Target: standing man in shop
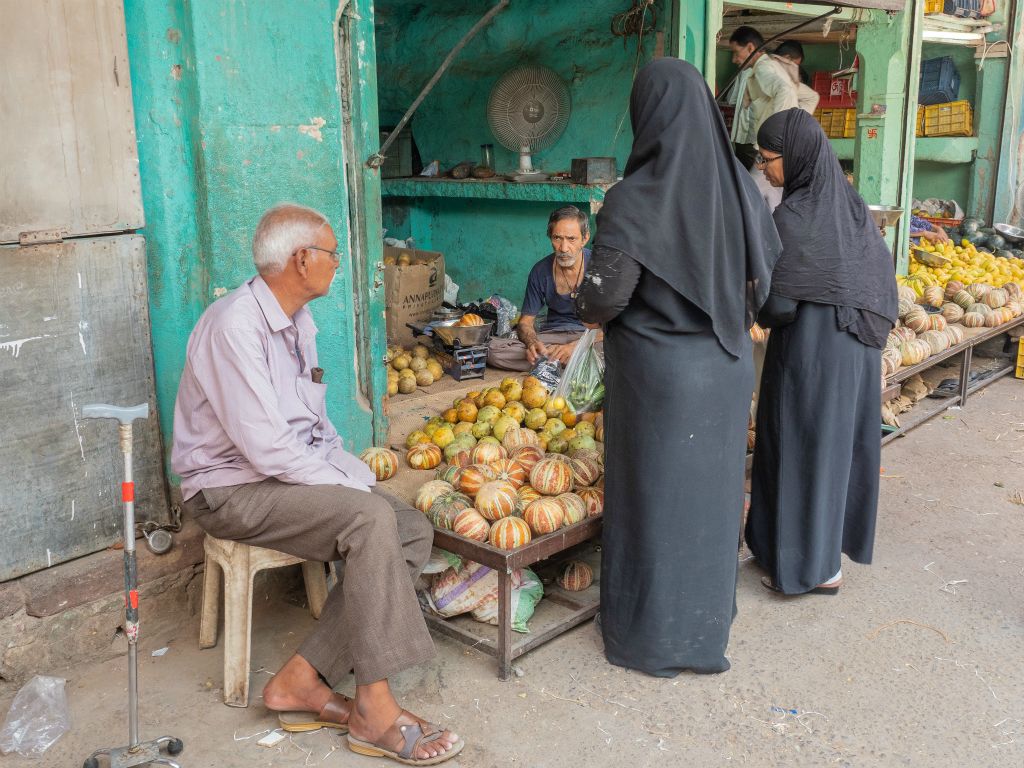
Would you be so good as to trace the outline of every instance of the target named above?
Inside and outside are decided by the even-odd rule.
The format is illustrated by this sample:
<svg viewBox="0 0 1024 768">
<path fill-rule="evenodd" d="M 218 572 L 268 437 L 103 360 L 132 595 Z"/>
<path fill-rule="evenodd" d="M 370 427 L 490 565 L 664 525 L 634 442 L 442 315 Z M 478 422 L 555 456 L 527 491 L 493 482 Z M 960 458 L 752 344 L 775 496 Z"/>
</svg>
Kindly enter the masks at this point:
<svg viewBox="0 0 1024 768">
<path fill-rule="evenodd" d="M 575 307 L 576 294 L 590 259 L 590 250 L 584 247 L 590 238 L 588 216 L 576 206 L 568 205 L 553 211 L 549 218 L 547 232 L 554 251 L 535 264 L 531 269 L 515 338 L 493 338 L 489 344 L 488 363 L 492 367 L 515 371 L 529 371 L 541 356 L 566 365 L 586 327 L 577 315 Z M 538 320 L 543 310 L 546 316 Z"/>
<path fill-rule="evenodd" d="M 757 132 L 765 120 L 772 115 L 782 111 L 800 106 L 798 98 L 799 72 L 797 66 L 759 50 L 764 43 L 764 38 L 755 28 L 741 25 L 729 38 L 733 64 L 741 67 L 753 53 L 758 51 L 747 65 L 751 72 L 750 76 L 742 80 L 737 98 L 737 111 L 734 121 L 732 138 L 736 155 L 748 170 L 752 170 L 757 152 L 755 147 Z"/>
</svg>

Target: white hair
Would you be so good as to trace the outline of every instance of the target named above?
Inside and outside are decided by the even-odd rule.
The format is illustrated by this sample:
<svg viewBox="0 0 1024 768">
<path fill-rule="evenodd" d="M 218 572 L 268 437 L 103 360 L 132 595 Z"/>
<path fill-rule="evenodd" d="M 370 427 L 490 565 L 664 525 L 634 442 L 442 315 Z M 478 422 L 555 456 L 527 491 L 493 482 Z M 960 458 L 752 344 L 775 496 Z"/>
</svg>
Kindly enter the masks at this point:
<svg viewBox="0 0 1024 768">
<path fill-rule="evenodd" d="M 262 217 L 256 229 L 253 241 L 253 260 L 257 270 L 262 275 L 272 275 L 282 271 L 294 253 L 299 249 L 313 244 L 321 229 L 329 223 L 326 217 L 317 210 L 294 203 L 281 203 L 268 210 Z"/>
</svg>

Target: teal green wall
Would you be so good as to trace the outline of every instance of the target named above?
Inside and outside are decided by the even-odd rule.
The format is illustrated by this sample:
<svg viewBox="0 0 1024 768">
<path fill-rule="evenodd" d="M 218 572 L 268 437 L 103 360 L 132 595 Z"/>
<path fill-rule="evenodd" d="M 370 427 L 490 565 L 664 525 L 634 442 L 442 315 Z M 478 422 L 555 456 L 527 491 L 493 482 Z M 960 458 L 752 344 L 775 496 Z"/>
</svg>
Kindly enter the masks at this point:
<svg viewBox="0 0 1024 768">
<path fill-rule="evenodd" d="M 250 247 L 253 230 L 263 210 L 287 199 L 320 209 L 329 217 L 342 244 L 348 242 L 347 197 L 341 150 L 341 106 L 336 71 L 334 18 L 338 4 L 330 0 L 292 0 L 288 3 L 198 0 L 126 0 L 125 8 L 133 86 L 148 248 L 152 331 L 161 427 L 170 444 L 173 406 L 189 333 L 218 288 L 232 289 L 254 274 Z M 340 269 L 330 295 L 310 305 L 320 330 L 318 350 L 329 383 L 328 410 L 346 445 L 360 447 L 371 441 L 371 415 L 352 393 L 357 390 L 352 270 Z M 317 138 L 312 121 L 324 119 Z"/>
<path fill-rule="evenodd" d="M 972 174 L 972 164 L 945 164 L 918 160 L 915 165 L 913 185 L 913 196 L 917 199 L 937 198 L 947 200 L 955 200 L 966 210 L 968 203 L 968 191 Z"/>
<path fill-rule="evenodd" d="M 569 85 L 572 107 L 568 128 L 554 146 L 534 156 L 534 165 L 551 171 L 568 169 L 572 157 L 616 155 L 620 173 L 632 144 L 627 107 L 638 50 L 635 37 L 626 44 L 608 31 L 612 16 L 629 7 L 618 0 L 597 0 L 585 4 L 513 3 L 466 47 L 419 109 L 412 123 L 413 134 L 424 163 L 437 158 L 444 170 L 463 160 L 478 160 L 480 143 L 494 143 L 497 169 L 503 172 L 516 168 L 519 157 L 497 144 L 486 122 L 486 102 L 492 86 L 503 73 L 519 65 L 536 64 L 554 69 Z M 548 214 L 562 203 L 421 198 L 385 198 L 383 222 L 390 236 L 416 238 L 418 245 L 445 253 L 447 271 L 461 287 L 460 301 L 500 293 L 520 304 L 531 264 L 551 251 L 545 233 Z M 396 0 L 376 2 L 377 52 L 381 123 L 395 123 L 453 45 L 492 4 L 475 0 L 453 0 L 442 5 Z M 702 51 L 703 2 L 687 4 L 686 26 L 691 39 L 684 48 Z M 662 33 L 665 54 L 672 51 L 670 3 L 659 0 L 657 28 Z M 645 36 L 641 65 L 652 57 L 657 39 L 655 34 Z"/>
</svg>

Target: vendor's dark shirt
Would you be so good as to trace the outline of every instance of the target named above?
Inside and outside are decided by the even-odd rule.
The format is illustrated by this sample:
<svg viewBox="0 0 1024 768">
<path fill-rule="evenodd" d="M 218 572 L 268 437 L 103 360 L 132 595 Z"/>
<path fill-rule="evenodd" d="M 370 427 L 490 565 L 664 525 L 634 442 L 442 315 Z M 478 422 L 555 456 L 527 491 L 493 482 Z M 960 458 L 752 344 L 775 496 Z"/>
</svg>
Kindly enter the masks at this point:
<svg viewBox="0 0 1024 768">
<path fill-rule="evenodd" d="M 556 257 L 552 253 L 535 264 L 529 274 L 526 292 L 521 312 L 522 316 L 538 316 L 543 308 L 547 307 L 546 319 L 542 322 L 538 320 L 535 328 L 539 331 L 581 331 L 586 330 L 576 312 L 574 300 L 569 294 L 559 294 L 556 289 L 553 271 Z M 589 264 L 591 253 L 589 249 L 583 249 L 584 271 Z"/>
</svg>

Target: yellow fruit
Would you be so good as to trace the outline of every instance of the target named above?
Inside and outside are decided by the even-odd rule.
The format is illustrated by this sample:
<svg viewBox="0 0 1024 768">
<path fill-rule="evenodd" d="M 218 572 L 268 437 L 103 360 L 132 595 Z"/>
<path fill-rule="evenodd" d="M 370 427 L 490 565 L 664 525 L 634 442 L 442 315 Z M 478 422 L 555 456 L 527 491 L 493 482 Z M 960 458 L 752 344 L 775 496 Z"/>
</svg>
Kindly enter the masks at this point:
<svg viewBox="0 0 1024 768">
<path fill-rule="evenodd" d="M 501 383 L 499 388 L 507 402 L 519 401 L 521 399 L 523 388 L 519 382 L 512 378 L 506 378 Z"/>
<path fill-rule="evenodd" d="M 485 406 L 490 405 L 500 409 L 504 408 L 507 402 L 505 397 L 499 389 L 490 389 L 484 394 L 483 401 Z"/>
<path fill-rule="evenodd" d="M 542 385 L 538 385 L 524 387 L 521 398 L 523 405 L 530 409 L 542 408 L 547 400 L 547 393 Z"/>
<path fill-rule="evenodd" d="M 456 409 L 459 421 L 476 422 L 479 410 L 471 400 L 464 399 L 458 403 Z"/>
<path fill-rule="evenodd" d="M 454 408 L 450 408 L 442 413 L 442 417 L 447 423 L 451 424 L 455 424 L 460 421 L 458 411 Z"/>
<path fill-rule="evenodd" d="M 431 436 L 432 442 L 443 450 L 455 440 L 455 436 L 453 428 L 449 425 L 445 425 L 435 430 Z"/>
</svg>

